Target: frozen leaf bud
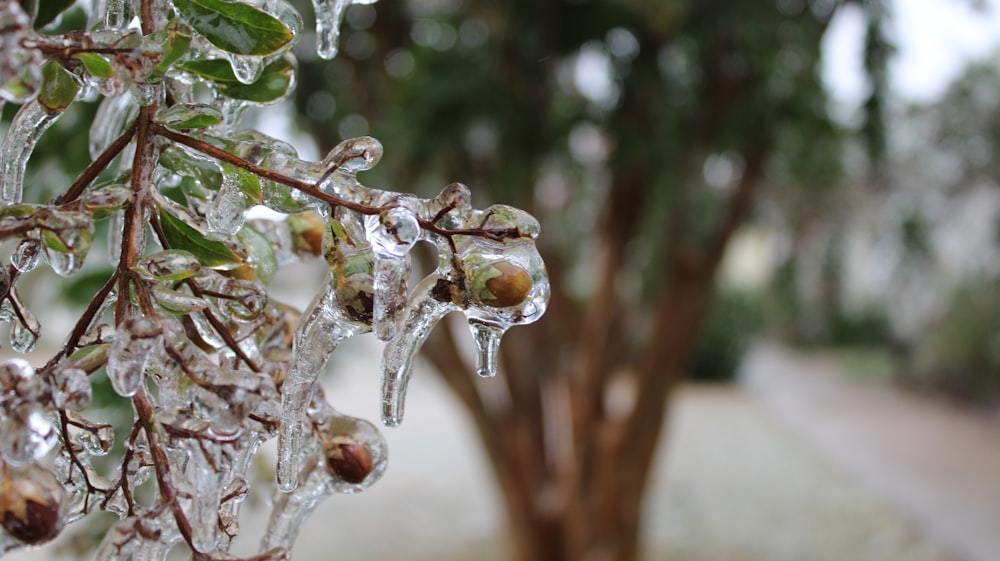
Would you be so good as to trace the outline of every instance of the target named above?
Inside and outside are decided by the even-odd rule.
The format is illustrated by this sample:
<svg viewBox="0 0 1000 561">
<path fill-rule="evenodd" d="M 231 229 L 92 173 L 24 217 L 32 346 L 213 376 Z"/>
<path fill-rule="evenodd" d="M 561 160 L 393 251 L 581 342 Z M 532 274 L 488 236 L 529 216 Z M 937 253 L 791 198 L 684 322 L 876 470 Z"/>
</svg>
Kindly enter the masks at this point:
<svg viewBox="0 0 1000 561">
<path fill-rule="evenodd" d="M 340 170 L 350 173 L 355 173 L 373 168 L 381 159 L 383 152 L 383 147 L 377 139 L 367 136 L 343 140 L 329 152 L 322 162 L 328 174 Z"/>
<path fill-rule="evenodd" d="M 54 538 L 61 530 L 64 524 L 64 509 L 66 502 L 66 492 L 50 472 L 37 468 L 19 470 L 10 470 L 0 487 L 0 524 L 7 533 L 18 540 L 29 545 L 41 544 Z"/>
<path fill-rule="evenodd" d="M 471 272 L 471 288 L 476 299 L 483 304 L 493 307 L 510 307 L 523 303 L 528 296 L 533 286 L 531 277 L 524 269 L 508 261 L 498 261 L 477 267 Z"/>
<path fill-rule="evenodd" d="M 328 470 L 334 476 L 346 482 L 355 484 L 364 481 L 373 469 L 373 462 L 372 457 L 368 449 L 351 435 L 346 433 L 336 435 L 326 443 L 326 454 Z"/>
</svg>

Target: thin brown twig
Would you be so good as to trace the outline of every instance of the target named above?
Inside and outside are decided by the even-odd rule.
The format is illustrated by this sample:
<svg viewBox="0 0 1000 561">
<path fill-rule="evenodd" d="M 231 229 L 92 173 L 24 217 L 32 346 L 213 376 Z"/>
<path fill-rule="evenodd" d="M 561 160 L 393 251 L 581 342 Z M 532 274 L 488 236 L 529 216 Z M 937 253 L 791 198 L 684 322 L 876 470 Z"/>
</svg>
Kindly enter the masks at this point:
<svg viewBox="0 0 1000 561">
<path fill-rule="evenodd" d="M 131 141 L 135 135 L 137 128 L 137 123 L 133 123 L 124 133 L 117 138 L 86 168 L 72 185 L 61 195 L 53 203 L 58 206 L 64 205 L 76 200 L 93 181 L 100 175 Z"/>
</svg>

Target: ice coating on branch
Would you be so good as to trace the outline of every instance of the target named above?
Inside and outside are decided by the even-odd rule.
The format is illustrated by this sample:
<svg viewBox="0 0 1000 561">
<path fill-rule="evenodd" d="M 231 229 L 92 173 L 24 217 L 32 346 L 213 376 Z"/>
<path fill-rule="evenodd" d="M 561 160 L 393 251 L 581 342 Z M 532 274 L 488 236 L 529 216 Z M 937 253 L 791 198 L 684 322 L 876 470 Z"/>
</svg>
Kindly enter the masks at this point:
<svg viewBox="0 0 1000 561">
<path fill-rule="evenodd" d="M 372 4 L 376 0 L 312 0 L 316 16 L 317 52 L 321 58 L 330 59 L 335 57 L 338 51 L 338 43 L 340 32 L 340 25 L 344 14 L 349 6 L 353 4 Z"/>
<path fill-rule="evenodd" d="M 460 309 L 450 301 L 441 301 L 439 292 L 439 277 L 432 275 L 423 280 L 410 295 L 408 305 L 403 312 L 404 319 L 395 337 L 385 345 L 382 361 L 382 420 L 388 426 L 397 426 L 402 422 L 405 400 L 405 395 L 411 372 L 412 360 L 434 327 L 448 312 Z"/>
<path fill-rule="evenodd" d="M 383 154 L 382 144 L 375 138 L 368 136 L 364 136 L 345 140 L 334 147 L 326 156 L 321 163 L 326 177 L 338 172 L 344 174 L 354 175 L 359 172 L 371 169 L 379 162 Z"/>
<path fill-rule="evenodd" d="M 375 265 L 373 315 L 373 329 L 378 339 L 386 342 L 395 336 L 397 317 L 405 301 L 406 293 L 406 283 L 409 272 L 409 259 L 408 254 L 421 233 L 417 215 L 411 210 L 403 206 L 395 206 L 384 211 L 379 214 L 365 217 L 366 232 L 376 258 Z"/>
<path fill-rule="evenodd" d="M 211 551 L 216 546 L 216 530 L 218 526 L 218 508 L 221 498 L 221 475 L 218 463 L 221 459 L 220 455 L 213 454 L 193 439 L 183 440 L 186 450 L 188 459 L 186 479 L 191 482 L 191 497 L 187 511 L 187 515 L 192 524 L 192 547 L 198 551 Z"/>
<path fill-rule="evenodd" d="M 0 203 L 17 204 L 21 202 L 24 174 L 27 162 L 38 140 L 48 127 L 62 114 L 48 109 L 36 99 L 24 104 L 15 115 L 7 131 L 3 144 L 0 148 Z"/>
<path fill-rule="evenodd" d="M 107 374 L 114 390 L 123 397 L 133 397 L 138 390 L 144 377 L 147 363 L 155 347 L 159 344 L 162 333 L 162 325 L 153 319 L 139 316 L 126 319 L 119 326 L 108 357 Z"/>
</svg>

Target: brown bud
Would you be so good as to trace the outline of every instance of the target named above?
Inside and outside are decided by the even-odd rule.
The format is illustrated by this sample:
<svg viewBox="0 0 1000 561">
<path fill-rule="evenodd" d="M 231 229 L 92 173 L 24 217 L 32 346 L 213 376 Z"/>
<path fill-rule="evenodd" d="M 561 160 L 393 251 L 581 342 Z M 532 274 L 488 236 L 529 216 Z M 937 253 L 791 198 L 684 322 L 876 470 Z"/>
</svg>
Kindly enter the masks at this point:
<svg viewBox="0 0 1000 561">
<path fill-rule="evenodd" d="M 43 481 L 41 477 L 35 478 L 39 474 L 51 475 L 43 471 L 36 471 L 31 473 L 11 474 L 11 478 L 5 480 L 0 488 L 0 524 L 11 536 L 24 543 L 31 545 L 43 543 L 53 538 L 61 531 L 64 522 L 62 508 L 65 498 L 65 492 L 54 478 L 49 482 Z"/>
<path fill-rule="evenodd" d="M 351 434 L 336 434 L 327 444 L 327 462 L 330 473 L 336 477 L 348 483 L 356 484 L 363 482 L 373 469 L 373 461 L 370 453 L 366 447 L 355 439 Z"/>
<path fill-rule="evenodd" d="M 509 262 L 501 261 L 492 264 L 487 272 L 489 276 L 482 285 L 486 290 L 479 294 L 482 303 L 492 307 L 507 307 L 521 304 L 528 296 L 533 284 L 530 275 L 523 269 Z"/>
</svg>

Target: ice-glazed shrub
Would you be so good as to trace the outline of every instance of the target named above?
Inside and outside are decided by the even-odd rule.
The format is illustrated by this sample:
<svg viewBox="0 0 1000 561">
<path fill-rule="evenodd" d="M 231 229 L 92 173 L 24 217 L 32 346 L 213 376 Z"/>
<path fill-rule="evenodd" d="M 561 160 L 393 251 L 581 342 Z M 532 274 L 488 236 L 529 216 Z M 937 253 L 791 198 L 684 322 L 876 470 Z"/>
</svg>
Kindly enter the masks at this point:
<svg viewBox="0 0 1000 561">
<path fill-rule="evenodd" d="M 302 17 L 284 0 L 245 2 L 218 0 L 80 0 L 89 18 L 82 29 L 52 31 L 71 2 L 0 0 L 0 102 L 19 105 L 0 147 L 0 241 L 8 245 L 10 266 L 0 267 L 0 321 L 9 325 L 11 349 L 25 354 L 36 346 L 42 327 L 17 291 L 41 265 L 66 278 L 80 273 L 97 242 L 107 246 L 113 267 L 54 355 L 42 365 L 18 358 L 0 363 L 0 553 L 48 542 L 68 524 L 101 509 L 120 517 L 97 548 L 97 559 L 162 559 L 180 543 L 201 559 L 235 559 L 228 551 L 238 532 L 238 508 L 250 491 L 248 470 L 262 442 L 278 439 L 277 476 L 269 524 L 254 560 L 287 558 L 299 526 L 321 500 L 335 493 L 358 493 L 377 481 L 387 466 L 386 444 L 373 423 L 338 413 L 315 384 L 330 355 L 345 339 L 370 332 L 386 343 L 382 367 L 384 424 L 400 424 L 412 359 L 435 324 L 453 310 L 466 315 L 479 352 L 478 373 L 495 375 L 500 338 L 509 327 L 535 321 L 546 308 L 549 282 L 534 243 L 540 229 L 532 216 L 501 204 L 477 211 L 466 186 L 455 182 L 430 199 L 367 187 L 356 177 L 382 159 L 382 145 L 371 136 L 344 140 L 319 162 L 301 160 L 292 145 L 241 125 L 246 109 L 282 101 L 295 86 L 296 62 L 291 49 L 303 28 Z M 24 187 L 25 170 L 39 137 L 79 99 L 98 103 L 89 138 L 90 165 L 48 201 Z M 300 312 L 271 299 L 267 287 L 281 266 L 298 260 L 323 260 L 330 272 L 309 306 Z M 106 377 L 117 399 L 134 413 L 132 427 L 116 441 L 113 426 L 89 418 L 96 378 Z M 339 21 L 351 0 L 315 0 L 317 51 L 325 59 L 336 55 Z M 415 286 L 409 284 L 412 249 L 421 242 L 436 249 L 438 267 Z M 280 213 L 277 219 L 248 219 L 248 210 L 259 205 Z M 155 493 L 136 493 L 149 480 L 155 483 Z"/>
</svg>

